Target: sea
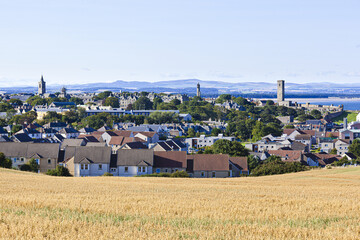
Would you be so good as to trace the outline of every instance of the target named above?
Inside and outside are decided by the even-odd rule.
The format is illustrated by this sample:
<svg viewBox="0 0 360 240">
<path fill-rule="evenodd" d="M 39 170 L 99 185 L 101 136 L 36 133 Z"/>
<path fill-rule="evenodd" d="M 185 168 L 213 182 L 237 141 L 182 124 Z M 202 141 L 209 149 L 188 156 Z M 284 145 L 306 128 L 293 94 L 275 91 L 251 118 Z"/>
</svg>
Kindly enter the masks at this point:
<svg viewBox="0 0 360 240">
<path fill-rule="evenodd" d="M 360 98 L 291 98 L 287 98 L 284 100 L 300 103 L 307 103 L 319 105 L 329 105 L 333 104 L 335 106 L 344 105 L 344 110 L 347 110 L 360 111 Z M 277 100 L 275 99 L 271 99 L 275 101 Z"/>
</svg>

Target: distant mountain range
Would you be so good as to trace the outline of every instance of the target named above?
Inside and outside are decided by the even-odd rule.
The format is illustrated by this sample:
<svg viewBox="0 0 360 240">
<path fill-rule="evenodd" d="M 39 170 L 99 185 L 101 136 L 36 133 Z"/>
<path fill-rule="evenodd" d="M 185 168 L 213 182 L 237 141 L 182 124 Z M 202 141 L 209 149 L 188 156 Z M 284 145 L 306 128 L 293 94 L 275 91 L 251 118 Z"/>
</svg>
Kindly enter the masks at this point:
<svg viewBox="0 0 360 240">
<path fill-rule="evenodd" d="M 236 94 L 247 93 L 259 94 L 264 93 L 276 93 L 276 81 L 271 83 L 267 82 L 240 82 L 234 83 L 219 81 L 210 81 L 195 79 L 184 79 L 180 80 L 174 80 L 153 82 L 137 81 L 128 81 L 118 80 L 114 82 L 108 83 L 101 82 L 97 83 L 65 85 L 69 92 L 77 91 L 78 92 L 95 92 L 107 90 L 116 91 L 141 91 L 158 92 L 185 93 L 191 95 L 196 94 L 196 84 L 200 83 L 202 93 L 211 95 L 215 94 L 230 93 Z M 328 93 L 351 94 L 360 94 L 360 83 L 352 84 L 339 84 L 327 82 L 309 83 L 302 84 L 285 82 L 286 93 L 324 93 L 324 91 Z M 16 93 L 20 92 L 33 93 L 37 92 L 37 86 L 32 87 L 16 87 L 0 88 L 0 91 L 4 91 L 10 93 Z M 47 85 L 47 92 L 59 92 L 63 85 Z"/>
</svg>

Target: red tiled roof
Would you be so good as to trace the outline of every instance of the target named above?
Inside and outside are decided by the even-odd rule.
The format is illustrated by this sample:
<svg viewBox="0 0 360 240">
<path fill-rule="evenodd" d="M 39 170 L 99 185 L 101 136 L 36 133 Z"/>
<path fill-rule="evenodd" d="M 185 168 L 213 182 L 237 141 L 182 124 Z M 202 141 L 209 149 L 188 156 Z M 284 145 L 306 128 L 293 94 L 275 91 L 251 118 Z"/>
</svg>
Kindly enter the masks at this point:
<svg viewBox="0 0 360 240">
<path fill-rule="evenodd" d="M 171 151 L 167 152 L 161 151 L 154 151 L 154 167 L 164 168 L 168 167 L 169 168 L 186 168 L 187 164 L 187 159 L 186 152 L 184 151 Z"/>
<path fill-rule="evenodd" d="M 192 155 L 194 159 L 194 166 L 193 170 L 196 171 L 228 171 L 229 169 L 229 155 L 225 154 L 195 154 L 197 155 Z"/>
<path fill-rule="evenodd" d="M 301 159 L 302 151 L 300 150 L 270 150 L 267 152 L 271 155 L 279 156 L 279 157 L 283 158 L 284 161 L 300 161 Z"/>
<path fill-rule="evenodd" d="M 230 157 L 230 161 L 239 168 L 243 170 L 244 171 L 248 171 L 247 157 Z"/>
</svg>

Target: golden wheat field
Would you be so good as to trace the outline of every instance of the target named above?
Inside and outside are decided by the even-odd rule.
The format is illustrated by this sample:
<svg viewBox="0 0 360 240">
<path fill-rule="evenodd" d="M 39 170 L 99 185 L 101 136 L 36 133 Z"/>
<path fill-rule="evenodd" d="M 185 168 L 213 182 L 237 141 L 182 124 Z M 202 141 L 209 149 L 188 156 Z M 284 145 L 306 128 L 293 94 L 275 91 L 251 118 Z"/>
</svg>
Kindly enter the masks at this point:
<svg viewBox="0 0 360 240">
<path fill-rule="evenodd" d="M 360 239 L 360 167 L 314 170 L 300 173 L 253 178 L 223 179 L 180 179 L 158 178 L 128 178 L 108 177 L 68 178 L 54 177 L 11 170 L 0 169 L 0 239 L 7 239 Z"/>
</svg>

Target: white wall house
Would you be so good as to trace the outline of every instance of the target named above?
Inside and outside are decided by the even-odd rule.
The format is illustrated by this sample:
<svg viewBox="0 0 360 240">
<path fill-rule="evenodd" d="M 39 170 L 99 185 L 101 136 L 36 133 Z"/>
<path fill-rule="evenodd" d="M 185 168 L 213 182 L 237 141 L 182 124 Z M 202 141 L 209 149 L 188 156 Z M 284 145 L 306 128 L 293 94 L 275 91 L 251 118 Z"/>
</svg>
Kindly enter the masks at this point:
<svg viewBox="0 0 360 240">
<path fill-rule="evenodd" d="M 153 171 L 153 160 L 154 158 L 152 149 L 131 149 L 125 150 L 121 149 L 117 151 L 117 176 L 134 176 L 146 174 L 151 174 Z"/>
</svg>

